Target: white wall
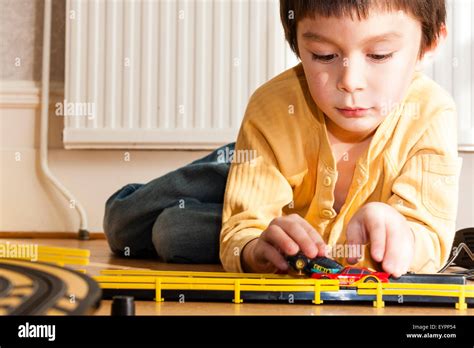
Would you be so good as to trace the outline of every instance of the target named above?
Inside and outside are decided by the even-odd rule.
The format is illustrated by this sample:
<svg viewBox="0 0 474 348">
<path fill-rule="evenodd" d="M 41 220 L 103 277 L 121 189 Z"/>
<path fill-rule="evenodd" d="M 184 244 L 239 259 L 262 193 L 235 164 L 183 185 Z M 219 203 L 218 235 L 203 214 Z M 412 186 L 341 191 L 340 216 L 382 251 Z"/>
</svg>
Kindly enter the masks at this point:
<svg viewBox="0 0 474 348">
<path fill-rule="evenodd" d="M 39 97 L 40 90 L 35 83 L 30 81 L 19 83 L 12 81 L 0 85 L 0 231 L 77 232 L 79 224 L 79 219 L 75 209 L 71 208 L 68 201 L 39 174 L 39 124 L 40 120 Z M 55 175 L 76 197 L 84 207 L 88 216 L 90 232 L 102 232 L 102 223 L 105 201 L 114 192 L 122 186 L 131 182 L 144 183 L 207 154 L 207 151 L 128 151 L 130 160 L 126 161 L 125 151 L 109 150 L 66 150 L 62 148 L 61 136 L 64 120 L 51 112 L 49 119 L 50 124 L 49 141 L 49 161 L 51 170 Z M 61 99 L 62 95 L 60 90 L 53 94 L 52 104 Z"/>
<path fill-rule="evenodd" d="M 0 231 L 49 231 L 54 232 L 77 231 L 79 224 L 77 213 L 62 196 L 40 176 L 38 167 L 39 115 L 39 103 L 38 72 L 41 66 L 39 46 L 42 38 L 42 0 L 1 0 L 0 5 L 0 39 L 6 44 L 1 46 L 1 54 L 0 91 Z M 101 231 L 105 200 L 121 186 L 131 182 L 144 183 L 204 155 L 209 151 L 149 151 L 143 150 L 129 151 L 131 155 L 129 163 L 124 160 L 124 150 L 64 150 L 61 138 L 63 119 L 50 114 L 49 159 L 51 170 L 84 206 L 89 219 L 89 231 Z M 473 208 L 474 204 L 474 153 L 460 153 L 464 160 L 462 173 L 457 228 L 474 226 Z M 52 79 L 59 81 L 59 85 L 53 87 L 52 103 L 63 99 L 61 71 L 64 72 L 64 30 L 64 18 L 60 18 L 64 10 L 63 0 L 55 1 L 53 32 L 53 50 Z M 22 65 L 16 67 L 14 59 L 18 55 L 22 60 Z M 461 29 L 450 30 L 450 35 L 457 35 Z M 455 0 L 460 3 L 470 3 L 470 0 Z M 473 81 L 471 68 L 469 84 Z M 471 23 L 464 24 L 471 30 Z M 461 109 L 465 110 L 468 106 L 463 104 Z M 440 76 L 433 72 L 435 79 Z M 469 4 L 472 13 L 474 6 Z M 467 42 L 471 46 L 472 40 Z"/>
</svg>

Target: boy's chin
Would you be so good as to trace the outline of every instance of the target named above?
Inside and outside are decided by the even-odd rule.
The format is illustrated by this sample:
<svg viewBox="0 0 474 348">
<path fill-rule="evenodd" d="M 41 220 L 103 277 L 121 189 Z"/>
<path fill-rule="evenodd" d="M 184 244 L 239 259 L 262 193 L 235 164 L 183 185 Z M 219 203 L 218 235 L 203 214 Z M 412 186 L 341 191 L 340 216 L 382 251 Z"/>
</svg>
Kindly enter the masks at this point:
<svg viewBox="0 0 474 348">
<path fill-rule="evenodd" d="M 363 135 L 372 133 L 375 129 L 379 126 L 383 119 L 379 120 L 373 118 L 369 116 L 365 116 L 363 117 L 347 119 L 340 119 L 332 120 L 341 130 L 351 134 L 358 135 Z"/>
</svg>

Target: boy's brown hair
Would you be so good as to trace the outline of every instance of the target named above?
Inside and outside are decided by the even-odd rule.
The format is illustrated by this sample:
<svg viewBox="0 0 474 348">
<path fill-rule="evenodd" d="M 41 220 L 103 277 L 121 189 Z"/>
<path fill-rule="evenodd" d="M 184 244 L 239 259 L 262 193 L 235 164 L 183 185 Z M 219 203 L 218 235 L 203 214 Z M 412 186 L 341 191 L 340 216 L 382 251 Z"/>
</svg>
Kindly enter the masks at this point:
<svg viewBox="0 0 474 348">
<path fill-rule="evenodd" d="M 348 16 L 353 19 L 355 15 L 359 20 L 368 18 L 371 9 L 379 9 L 387 11 L 400 10 L 410 14 L 420 21 L 422 28 L 422 37 L 419 56 L 422 57 L 426 49 L 430 48 L 437 40 L 446 20 L 446 9 L 445 0 L 280 0 L 280 15 L 286 38 L 291 48 L 299 58 L 299 53 L 297 43 L 297 23 L 304 18 L 312 18 L 316 15 L 327 17 L 335 16 L 336 17 Z"/>
</svg>

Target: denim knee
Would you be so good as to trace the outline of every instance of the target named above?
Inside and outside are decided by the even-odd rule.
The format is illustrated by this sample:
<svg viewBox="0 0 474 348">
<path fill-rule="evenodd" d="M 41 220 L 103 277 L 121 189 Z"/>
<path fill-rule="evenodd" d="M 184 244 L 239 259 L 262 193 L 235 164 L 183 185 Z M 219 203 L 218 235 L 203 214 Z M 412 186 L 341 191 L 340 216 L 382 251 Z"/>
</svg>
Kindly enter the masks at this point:
<svg viewBox="0 0 474 348">
<path fill-rule="evenodd" d="M 211 204 L 188 205 L 185 209 L 175 206 L 165 209 L 158 217 L 152 229 L 152 239 L 155 250 L 158 255 L 164 262 L 177 263 L 219 263 L 219 238 L 221 226 L 222 212 L 222 204 Z"/>
<path fill-rule="evenodd" d="M 103 223 L 103 229 L 111 251 L 120 256 L 139 257 L 157 257 L 151 242 L 151 227 L 153 224 L 153 219 L 146 220 L 136 218 L 139 209 L 133 200 L 130 200 L 135 192 L 143 186 L 142 184 L 129 184 L 116 191 L 106 202 Z"/>
</svg>

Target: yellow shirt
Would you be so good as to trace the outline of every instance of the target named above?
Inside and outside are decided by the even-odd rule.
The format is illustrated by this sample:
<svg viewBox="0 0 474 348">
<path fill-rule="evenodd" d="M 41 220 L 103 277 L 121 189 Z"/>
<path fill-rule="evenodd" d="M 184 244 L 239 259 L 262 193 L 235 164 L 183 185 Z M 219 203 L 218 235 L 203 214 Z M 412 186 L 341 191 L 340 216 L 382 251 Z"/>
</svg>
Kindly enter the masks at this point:
<svg viewBox="0 0 474 348">
<path fill-rule="evenodd" d="M 457 153 L 457 134 L 455 105 L 449 94 L 427 77 L 419 73 L 415 74 L 403 102 L 383 120 L 376 131 L 366 152 L 358 159 L 346 200 L 338 214 L 333 208 L 337 168 L 328 139 L 324 115 L 314 102 L 309 92 L 302 65 L 300 64 L 274 78 L 259 88 L 251 97 L 240 129 L 225 191 L 220 247 L 220 258 L 226 271 L 243 272 L 240 258 L 243 247 L 261 234 L 275 217 L 297 213 L 306 219 L 321 235 L 325 242 L 335 250 L 345 244 L 345 229 L 351 218 L 363 204 L 374 201 L 387 203 L 405 216 L 415 236 L 415 253 L 410 270 L 416 272 L 435 272 L 443 266 L 449 255 L 454 236 L 458 197 L 458 186 L 461 163 Z M 371 260 L 368 245 L 358 266 L 380 269 L 380 265 Z M 335 258 L 345 265 L 345 259 Z"/>
</svg>

